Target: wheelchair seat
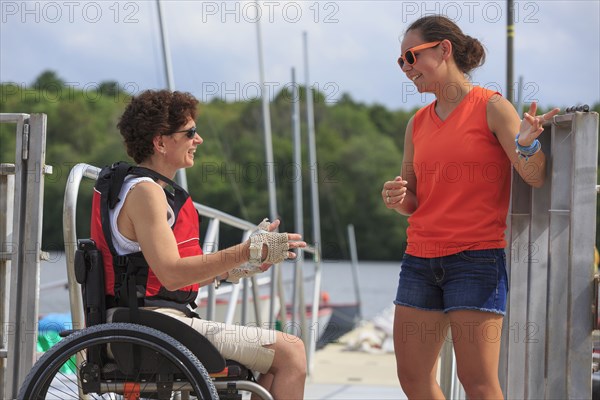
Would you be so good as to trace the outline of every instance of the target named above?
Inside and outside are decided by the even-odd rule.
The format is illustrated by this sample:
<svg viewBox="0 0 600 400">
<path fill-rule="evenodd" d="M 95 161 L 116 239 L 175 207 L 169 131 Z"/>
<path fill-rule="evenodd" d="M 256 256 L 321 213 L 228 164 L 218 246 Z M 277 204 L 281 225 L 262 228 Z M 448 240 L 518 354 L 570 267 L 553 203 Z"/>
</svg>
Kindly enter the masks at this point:
<svg viewBox="0 0 600 400">
<path fill-rule="evenodd" d="M 200 361 L 205 367 L 209 373 L 218 373 L 224 370 L 226 366 L 225 360 L 214 346 L 204 336 L 200 334 L 188 325 L 176 319 L 160 313 L 144 309 L 138 309 L 139 314 L 138 319 L 135 323 L 153 328 L 166 334 L 174 338 L 190 350 Z M 132 322 L 129 308 L 119 308 L 115 310 L 112 318 L 112 322 Z"/>
<path fill-rule="evenodd" d="M 150 327 L 162 332 L 174 338 L 190 350 L 199 360 L 204 366 L 212 378 L 217 381 L 230 380 L 249 380 L 253 379 L 252 371 L 242 364 L 233 360 L 225 360 L 214 346 L 202 335 L 186 324 L 176 319 L 164 314 L 144 309 L 139 309 L 138 324 Z M 127 308 L 118 308 L 113 312 L 112 322 L 131 322 L 130 317 L 130 310 Z"/>
</svg>

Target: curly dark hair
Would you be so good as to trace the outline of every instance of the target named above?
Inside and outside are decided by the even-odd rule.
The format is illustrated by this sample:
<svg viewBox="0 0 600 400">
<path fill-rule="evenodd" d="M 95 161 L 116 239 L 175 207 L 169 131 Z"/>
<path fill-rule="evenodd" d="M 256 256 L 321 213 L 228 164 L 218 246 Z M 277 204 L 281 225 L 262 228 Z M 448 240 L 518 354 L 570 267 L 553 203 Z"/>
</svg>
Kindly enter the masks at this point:
<svg viewBox="0 0 600 400">
<path fill-rule="evenodd" d="M 138 95 L 133 97 L 127 106 L 117 125 L 124 140 L 128 155 L 133 158 L 136 163 L 141 163 L 154 153 L 152 139 L 158 135 L 167 135 L 173 133 L 190 119 L 196 119 L 198 100 L 189 93 L 165 90 L 147 90 Z"/>
<path fill-rule="evenodd" d="M 447 39 L 452 43 L 453 49 L 453 57 L 457 66 L 463 73 L 468 74 L 474 69 L 484 64 L 486 55 L 485 50 L 480 41 L 470 36 L 464 34 L 460 28 L 451 20 L 445 16 L 437 15 L 429 15 L 421 18 L 413 22 L 406 31 L 418 30 L 426 42 L 432 42 Z"/>
</svg>

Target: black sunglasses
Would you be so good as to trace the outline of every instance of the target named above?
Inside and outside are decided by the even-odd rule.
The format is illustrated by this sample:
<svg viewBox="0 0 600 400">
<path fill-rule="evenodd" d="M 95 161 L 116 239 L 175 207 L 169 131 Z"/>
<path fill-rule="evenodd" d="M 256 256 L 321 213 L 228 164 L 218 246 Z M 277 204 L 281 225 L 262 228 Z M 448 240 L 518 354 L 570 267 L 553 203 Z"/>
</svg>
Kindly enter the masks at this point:
<svg viewBox="0 0 600 400">
<path fill-rule="evenodd" d="M 191 128 L 190 129 L 177 131 L 170 133 L 169 135 L 177 133 L 186 132 L 186 135 L 188 139 L 190 139 L 194 138 L 197 132 L 197 128 L 195 126 Z"/>
</svg>

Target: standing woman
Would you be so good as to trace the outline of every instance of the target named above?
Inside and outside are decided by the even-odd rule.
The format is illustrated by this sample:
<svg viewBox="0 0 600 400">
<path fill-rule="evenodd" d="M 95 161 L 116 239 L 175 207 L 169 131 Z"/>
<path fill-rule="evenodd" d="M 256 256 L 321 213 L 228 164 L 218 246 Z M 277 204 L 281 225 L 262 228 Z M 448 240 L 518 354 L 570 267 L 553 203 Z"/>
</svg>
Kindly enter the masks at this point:
<svg viewBox="0 0 600 400">
<path fill-rule="evenodd" d="M 512 166 L 530 186 L 542 187 L 545 177 L 545 158 L 537 138 L 543 130 L 542 124 L 558 113 L 558 108 L 537 117 L 535 102 L 521 120 L 512 105 L 498 93 L 473 85 L 466 75 L 485 61 L 485 50 L 478 40 L 464 34 L 454 22 L 444 16 L 426 16 L 412 23 L 407 30 L 401 44 L 400 67 L 421 93 L 434 93 L 436 100 L 413 115 L 407 126 L 401 175 L 383 184 L 382 197 L 387 207 L 409 217 L 408 244 L 403 259 L 395 305 L 394 338 L 398 377 L 403 390 L 410 399 L 444 399 L 436 378 L 437 359 L 448 330 L 451 330 L 459 378 L 469 399 L 503 399 L 498 377 L 501 327 L 505 311 L 508 286 L 504 254 L 506 221 L 508 211 Z"/>
</svg>

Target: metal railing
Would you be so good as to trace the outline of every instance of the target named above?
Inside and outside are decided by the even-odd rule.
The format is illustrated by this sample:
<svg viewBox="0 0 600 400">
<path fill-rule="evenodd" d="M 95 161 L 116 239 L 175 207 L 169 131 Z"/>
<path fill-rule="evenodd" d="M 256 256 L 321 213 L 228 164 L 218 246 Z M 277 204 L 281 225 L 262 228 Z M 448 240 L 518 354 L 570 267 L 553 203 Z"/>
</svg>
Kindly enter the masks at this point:
<svg viewBox="0 0 600 400">
<path fill-rule="evenodd" d="M 36 356 L 39 278 L 40 261 L 43 255 L 41 248 L 44 175 L 52 173 L 51 167 L 45 165 L 46 138 L 46 123 L 47 119 L 45 114 L 0 114 L 0 123 L 16 124 L 16 139 L 15 162 L 2 164 L 0 170 L 0 301 L 0 398 L 15 398 L 20 385 L 31 368 Z"/>
<path fill-rule="evenodd" d="M 75 278 L 74 267 L 74 256 L 77 244 L 76 221 L 77 198 L 81 181 L 85 178 L 93 180 L 97 180 L 100 168 L 87 164 L 82 163 L 74 166 L 70 172 L 65 191 L 63 218 L 63 228 L 67 266 L 67 275 L 71 312 L 74 330 L 84 326 L 83 308 L 80 287 Z M 230 294 L 225 320 L 220 322 L 232 323 L 235 310 L 241 297 L 241 323 L 247 323 L 250 301 L 254 307 L 254 314 L 257 320 L 253 321 L 262 326 L 260 307 L 261 307 L 258 287 L 265 284 L 282 286 L 268 278 L 258 278 L 254 276 L 249 279 L 242 279 L 240 284 L 216 290 L 213 285 L 209 285 L 199 293 L 198 301 L 207 297 L 207 319 L 214 319 L 217 291 Z M 206 254 L 218 251 L 220 225 L 224 224 L 243 231 L 243 241 L 247 239 L 251 231 L 256 227 L 255 223 L 244 220 L 210 207 L 197 203 L 193 203 L 200 215 L 210 219 L 204 238 L 203 252 Z M 314 346 L 309 346 L 309 340 L 317 340 L 305 326 L 300 326 L 301 339 L 307 344 L 307 357 L 309 366 L 314 352 Z M 301 251 L 314 254 L 315 259 L 319 259 L 318 250 L 315 246 L 309 246 Z M 316 327 L 318 323 L 318 312 L 312 312 L 312 326 Z M 294 279 L 294 288 L 303 287 L 302 282 Z M 312 305 L 314 311 L 318 310 L 319 303 Z M 300 309 L 304 311 L 306 304 L 299 304 Z M 286 304 L 278 304 L 285 312 Z M 274 321 L 268 321 L 269 326 L 274 326 Z M 279 299 L 271 297 L 270 301 L 274 302 Z M 315 286 L 315 292 L 321 289 Z M 253 296 L 248 296 L 251 289 Z"/>
<path fill-rule="evenodd" d="M 577 112 L 556 116 L 539 138 L 547 160 L 547 175 L 545 184 L 537 189 L 526 184 L 517 173 L 513 173 L 511 208 L 508 217 L 507 243 L 507 266 L 510 282 L 507 312 L 503 325 L 499 376 L 505 397 L 511 399 L 591 399 L 592 343 L 593 320 L 597 318 L 593 292 L 594 286 L 593 264 L 596 229 L 598 126 L 598 114 Z M 447 398 L 464 399 L 465 395 L 456 375 L 456 363 L 450 345 L 446 344 L 442 354 L 440 383 Z"/>
</svg>

